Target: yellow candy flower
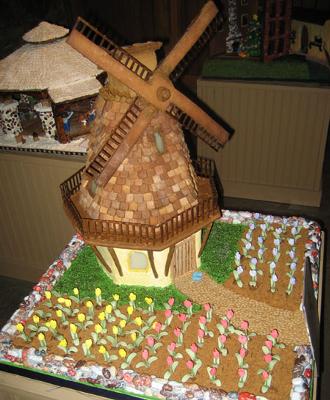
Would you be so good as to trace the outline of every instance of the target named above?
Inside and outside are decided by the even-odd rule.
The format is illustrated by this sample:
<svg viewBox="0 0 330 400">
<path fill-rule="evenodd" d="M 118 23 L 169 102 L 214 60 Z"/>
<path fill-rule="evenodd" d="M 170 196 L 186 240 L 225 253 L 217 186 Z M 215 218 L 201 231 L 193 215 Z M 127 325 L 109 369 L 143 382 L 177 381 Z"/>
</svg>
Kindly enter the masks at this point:
<svg viewBox="0 0 330 400">
<path fill-rule="evenodd" d="M 153 299 L 149 297 L 145 297 L 145 302 L 149 305 L 151 305 L 153 303 Z"/>
<path fill-rule="evenodd" d="M 75 334 L 77 331 L 77 326 L 75 324 L 71 323 L 70 324 L 70 332 Z"/>
<path fill-rule="evenodd" d="M 40 320 L 39 316 L 35 315 L 34 314 L 32 319 L 33 319 L 34 324 L 38 324 Z"/>
<path fill-rule="evenodd" d="M 126 326 L 126 321 L 122 319 L 121 321 L 120 319 L 119 325 L 122 329 L 123 328 Z"/>
<path fill-rule="evenodd" d="M 78 321 L 82 323 L 84 322 L 86 318 L 84 314 L 83 313 L 79 313 L 77 316 Z"/>
<path fill-rule="evenodd" d="M 127 354 L 125 350 L 122 348 L 120 349 L 119 349 L 118 353 L 121 358 L 125 358 Z"/>
<path fill-rule="evenodd" d="M 252 18 L 254 21 L 258 21 L 258 15 L 256 14 L 254 14 Z"/>
<path fill-rule="evenodd" d="M 104 312 L 100 312 L 98 315 L 98 319 L 101 321 L 104 321 L 105 319 L 105 313 Z"/>
<path fill-rule="evenodd" d="M 135 342 L 137 337 L 136 333 L 134 332 L 132 332 L 130 336 L 131 336 L 132 341 Z"/>
<path fill-rule="evenodd" d="M 140 317 L 136 317 L 134 321 L 136 325 L 141 326 L 143 322 L 142 318 Z"/>
<path fill-rule="evenodd" d="M 68 308 L 70 308 L 72 303 L 70 299 L 66 299 L 65 302 L 65 306 Z"/>
<path fill-rule="evenodd" d="M 92 345 L 92 339 L 86 339 L 85 341 L 85 345 L 88 350 Z"/>
<path fill-rule="evenodd" d="M 58 303 L 61 304 L 65 303 L 65 299 L 63 297 L 59 297 L 57 300 Z"/>
<path fill-rule="evenodd" d="M 95 296 L 101 296 L 101 289 L 100 288 L 96 288 L 95 291 Z"/>
<path fill-rule="evenodd" d="M 113 299 L 116 301 L 118 301 L 120 297 L 119 296 L 118 294 L 113 294 Z"/>
<path fill-rule="evenodd" d="M 134 310 L 132 306 L 128 306 L 127 309 L 127 313 L 129 316 L 132 315 L 132 314 Z"/>
<path fill-rule="evenodd" d="M 66 339 L 62 339 L 59 343 L 58 346 L 66 348 L 64 347 L 67 347 L 67 343 Z"/>
<path fill-rule="evenodd" d="M 93 307 L 93 303 L 91 301 L 87 301 L 85 304 L 87 308 L 92 308 Z"/>
<path fill-rule="evenodd" d="M 98 334 L 102 332 L 102 328 L 100 324 L 95 324 L 94 329 L 97 334 Z"/>
<path fill-rule="evenodd" d="M 49 300 L 51 299 L 52 295 L 50 291 L 45 291 L 44 294 L 46 299 Z"/>
<path fill-rule="evenodd" d="M 57 317 L 61 318 L 63 315 L 62 310 L 56 310 L 56 313 Z"/>
<path fill-rule="evenodd" d="M 112 307 L 109 303 L 105 308 L 105 312 L 108 314 L 110 314 L 112 311 Z"/>
<path fill-rule="evenodd" d="M 45 337 L 43 333 L 39 333 L 38 336 L 38 340 L 40 341 L 44 341 L 45 339 Z"/>
<path fill-rule="evenodd" d="M 21 333 L 24 331 L 24 327 L 22 323 L 18 323 L 16 326 L 17 331 Z"/>
<path fill-rule="evenodd" d="M 54 330 L 56 329 L 57 325 L 57 324 L 56 320 L 50 320 L 49 323 L 50 328 Z"/>
<path fill-rule="evenodd" d="M 79 291 L 78 288 L 75 287 L 73 290 L 74 295 L 77 296 L 79 295 Z"/>
<path fill-rule="evenodd" d="M 50 328 L 50 321 L 47 321 L 45 324 L 46 327 L 49 328 Z"/>
<path fill-rule="evenodd" d="M 133 302 L 134 301 L 136 300 L 136 295 L 134 293 L 130 293 L 129 296 L 129 300 Z"/>
<path fill-rule="evenodd" d="M 113 334 L 116 335 L 118 334 L 118 327 L 117 326 L 113 326 L 112 329 Z"/>
<path fill-rule="evenodd" d="M 106 349 L 102 344 L 100 347 L 99 345 L 99 350 L 98 350 L 100 354 L 105 354 L 107 350 Z"/>
</svg>

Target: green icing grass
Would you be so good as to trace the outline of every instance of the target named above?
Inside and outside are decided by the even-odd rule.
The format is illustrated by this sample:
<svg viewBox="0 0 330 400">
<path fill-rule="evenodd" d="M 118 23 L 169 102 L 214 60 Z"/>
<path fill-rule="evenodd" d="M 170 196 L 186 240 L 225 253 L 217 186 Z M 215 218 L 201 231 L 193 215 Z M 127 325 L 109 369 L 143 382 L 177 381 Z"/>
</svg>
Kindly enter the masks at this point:
<svg viewBox="0 0 330 400">
<path fill-rule="evenodd" d="M 228 224 L 224 223 L 215 223 L 210 234 L 207 244 L 202 255 L 201 270 L 205 272 L 214 280 L 218 283 L 224 283 L 229 277 L 233 270 L 235 253 L 238 249 L 238 243 L 242 236 L 245 226 L 241 225 Z"/>
<path fill-rule="evenodd" d="M 79 288 L 80 296 L 94 298 L 94 289 L 98 287 L 102 290 L 102 297 L 106 300 L 113 300 L 112 295 L 116 293 L 120 296 L 119 305 L 128 304 L 128 297 L 131 292 L 135 293 L 137 297 L 136 304 L 142 308 L 146 308 L 145 297 L 152 297 L 155 304 L 155 309 L 164 309 L 163 303 L 167 301 L 170 297 L 175 297 L 175 302 L 173 309 L 184 312 L 185 308 L 182 304 L 187 297 L 179 291 L 172 285 L 163 288 L 135 286 L 121 285 L 114 284 L 111 278 L 107 276 L 100 266 L 93 251 L 89 246 L 85 246 L 79 253 L 77 257 L 72 263 L 71 267 L 65 272 L 63 276 L 55 286 L 54 290 L 62 294 L 67 294 L 72 295 L 72 291 L 74 287 Z M 194 312 L 201 308 L 197 305 L 194 305 Z"/>
<path fill-rule="evenodd" d="M 288 80 L 309 80 L 309 72 L 308 63 L 295 60 L 277 60 L 270 63 L 265 63 L 258 61 L 246 59 L 240 59 L 236 60 L 230 59 L 211 59 L 204 64 L 202 74 L 203 77 L 212 77 L 238 79 L 265 79 Z"/>
</svg>

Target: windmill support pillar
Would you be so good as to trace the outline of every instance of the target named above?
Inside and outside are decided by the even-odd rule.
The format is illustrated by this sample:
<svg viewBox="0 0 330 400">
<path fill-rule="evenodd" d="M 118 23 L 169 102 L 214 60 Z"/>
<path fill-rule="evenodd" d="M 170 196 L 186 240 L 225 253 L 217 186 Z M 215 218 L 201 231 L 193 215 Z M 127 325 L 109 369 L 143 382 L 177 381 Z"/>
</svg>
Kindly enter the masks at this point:
<svg viewBox="0 0 330 400">
<path fill-rule="evenodd" d="M 167 276 L 165 272 L 170 247 L 160 251 L 153 251 L 133 249 L 113 248 L 110 249 L 105 246 L 95 246 L 93 248 L 97 256 L 100 265 L 105 273 L 110 276 L 114 283 L 117 284 L 165 287 L 173 283 L 172 269 L 168 267 Z"/>
<path fill-rule="evenodd" d="M 40 102 L 41 103 L 37 103 L 34 107 L 35 110 L 38 114 L 42 124 L 43 133 L 44 132 L 46 137 L 51 138 L 55 138 L 56 132 L 56 125 L 53 113 L 52 108 L 49 104 L 45 104 Z"/>
<path fill-rule="evenodd" d="M 11 100 L 0 104 L 0 125 L 3 133 L 13 135 L 17 138 L 23 131 L 20 119 L 18 113 L 18 102 L 14 100 Z"/>
</svg>

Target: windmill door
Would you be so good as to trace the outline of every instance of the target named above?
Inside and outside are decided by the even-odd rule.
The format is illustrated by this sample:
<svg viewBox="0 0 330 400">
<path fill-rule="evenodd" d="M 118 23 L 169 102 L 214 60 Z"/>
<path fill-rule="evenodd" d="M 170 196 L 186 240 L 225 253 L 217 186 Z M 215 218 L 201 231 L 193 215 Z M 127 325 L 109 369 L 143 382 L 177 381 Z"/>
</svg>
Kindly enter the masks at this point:
<svg viewBox="0 0 330 400">
<path fill-rule="evenodd" d="M 265 0 L 264 21 L 263 53 L 263 61 L 270 61 L 289 53 L 291 25 L 291 16 L 292 0 Z"/>
<path fill-rule="evenodd" d="M 173 271 L 174 269 L 174 277 L 178 277 L 191 271 L 193 271 L 197 269 L 196 258 L 195 234 L 176 245 L 173 260 L 174 265 Z"/>
</svg>

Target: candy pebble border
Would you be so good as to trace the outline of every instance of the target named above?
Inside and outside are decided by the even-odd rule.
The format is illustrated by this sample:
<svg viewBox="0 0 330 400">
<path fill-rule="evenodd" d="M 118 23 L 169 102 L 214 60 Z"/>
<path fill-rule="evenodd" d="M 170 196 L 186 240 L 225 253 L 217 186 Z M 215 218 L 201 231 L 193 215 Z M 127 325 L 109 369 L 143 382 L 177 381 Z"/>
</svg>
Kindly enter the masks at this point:
<svg viewBox="0 0 330 400">
<path fill-rule="evenodd" d="M 19 349 L 12 347 L 10 337 L 16 333 L 16 324 L 32 315 L 34 308 L 42 301 L 45 290 L 51 290 L 55 284 L 69 267 L 84 245 L 84 241 L 79 235 L 75 235 L 57 259 L 42 276 L 38 284 L 34 286 L 31 294 L 24 299 L 20 306 L 0 332 L 0 362 L 40 370 L 46 373 L 69 378 L 73 381 L 92 384 L 134 395 L 181 400 L 185 399 L 240 400 L 248 399 L 263 400 L 267 398 L 246 393 L 231 392 L 227 393 L 220 389 L 212 389 L 208 390 L 201 388 L 195 384 L 184 384 L 159 378 L 153 376 L 141 375 L 131 370 L 118 370 L 114 367 L 105 368 L 98 365 L 80 361 L 76 362 L 69 357 L 42 355 L 34 348 L 26 350 Z M 292 386 L 290 400 L 304 400 L 309 393 L 312 377 L 313 360 L 310 346 L 297 346 L 295 350 L 297 355 L 293 372 Z M 305 257 L 311 262 L 314 291 L 316 299 L 318 295 L 319 256 L 321 244 L 321 230 L 318 224 L 300 217 L 289 217 L 286 222 L 290 226 L 299 225 L 309 230 L 309 239 L 306 245 Z M 223 216 L 219 221 L 236 224 L 263 223 L 281 223 L 284 218 L 248 212 L 222 210 Z"/>
</svg>

